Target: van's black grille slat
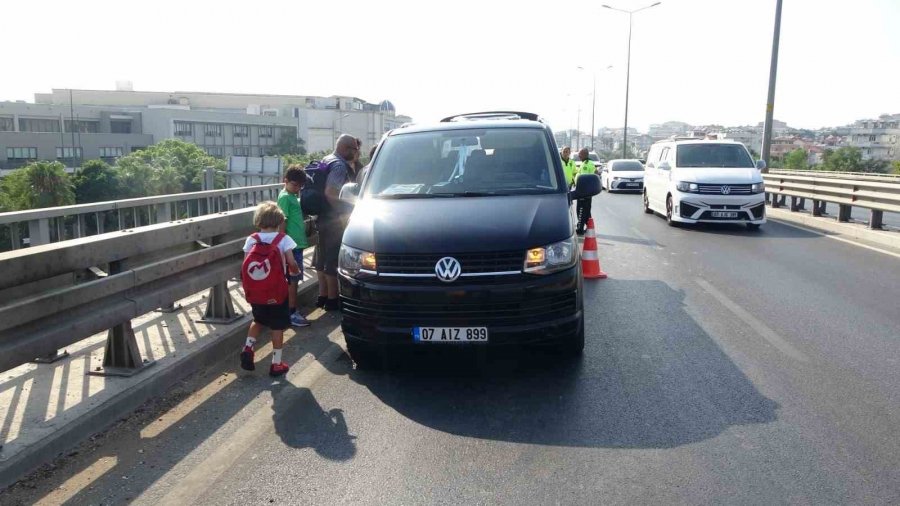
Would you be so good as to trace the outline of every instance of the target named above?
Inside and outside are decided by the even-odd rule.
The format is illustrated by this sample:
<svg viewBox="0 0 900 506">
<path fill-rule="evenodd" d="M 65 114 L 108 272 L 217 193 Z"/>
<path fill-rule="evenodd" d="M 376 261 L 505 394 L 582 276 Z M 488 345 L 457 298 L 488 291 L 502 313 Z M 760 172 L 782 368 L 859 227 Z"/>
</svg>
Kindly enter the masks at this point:
<svg viewBox="0 0 900 506">
<path fill-rule="evenodd" d="M 346 315 L 375 322 L 380 325 L 401 327 L 423 325 L 460 324 L 467 323 L 489 325 L 517 325 L 542 322 L 572 315 L 576 309 L 576 292 L 540 297 L 533 297 L 528 301 L 436 304 L 402 303 L 377 303 L 342 297 L 342 312 Z"/>
<path fill-rule="evenodd" d="M 463 274 L 480 273 L 521 271 L 524 263 L 524 252 L 518 251 L 517 252 L 448 254 L 377 254 L 378 273 L 389 274 L 434 274 L 437 262 L 442 258 L 448 256 L 455 258 L 460 262 Z"/>
</svg>

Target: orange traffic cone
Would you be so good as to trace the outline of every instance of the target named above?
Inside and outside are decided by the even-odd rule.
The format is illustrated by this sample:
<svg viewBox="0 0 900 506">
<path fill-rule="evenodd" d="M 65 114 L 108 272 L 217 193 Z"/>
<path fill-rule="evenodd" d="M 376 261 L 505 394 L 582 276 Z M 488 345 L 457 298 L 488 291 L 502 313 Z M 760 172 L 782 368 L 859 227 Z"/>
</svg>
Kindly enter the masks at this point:
<svg viewBox="0 0 900 506">
<path fill-rule="evenodd" d="M 607 274 L 601 270 L 598 254 L 598 250 L 594 228 L 594 223 L 591 217 L 588 222 L 586 231 L 584 236 L 584 240 L 582 252 L 582 263 L 583 277 L 587 279 L 603 279 L 607 278 Z"/>
</svg>

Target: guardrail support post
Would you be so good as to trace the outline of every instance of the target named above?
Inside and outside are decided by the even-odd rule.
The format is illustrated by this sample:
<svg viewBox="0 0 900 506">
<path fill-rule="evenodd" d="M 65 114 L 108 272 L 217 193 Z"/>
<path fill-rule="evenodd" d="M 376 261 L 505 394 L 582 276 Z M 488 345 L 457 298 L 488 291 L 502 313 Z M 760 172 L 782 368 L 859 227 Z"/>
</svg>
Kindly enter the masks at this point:
<svg viewBox="0 0 900 506">
<path fill-rule="evenodd" d="M 841 204 L 840 203 L 839 208 L 838 222 L 849 222 L 851 215 L 851 205 Z"/>
<path fill-rule="evenodd" d="M 821 209 L 820 207 L 821 201 L 816 200 L 812 200 L 812 211 L 811 209 L 812 216 L 816 217 L 822 215 Z"/>
<path fill-rule="evenodd" d="M 164 203 L 155 205 L 156 223 L 166 223 L 172 221 L 172 208 L 171 203 Z"/>
<path fill-rule="evenodd" d="M 8 227 L 10 232 L 11 244 L 13 250 L 21 249 L 22 245 L 21 240 L 19 232 L 19 224 L 13 223 Z"/>
<path fill-rule="evenodd" d="M 799 210 L 798 197 L 794 196 L 790 196 L 790 211 L 795 212 Z"/>
<path fill-rule="evenodd" d="M 212 287 L 209 292 L 207 298 L 207 306 L 203 318 L 196 320 L 198 323 L 217 324 L 231 324 L 244 316 L 234 310 L 234 305 L 227 284 L 227 280 Z M 210 239 L 210 245 L 221 244 L 222 240 L 221 235 Z"/>
<path fill-rule="evenodd" d="M 88 375 L 129 377 L 156 363 L 152 360 L 142 359 L 132 325 L 129 320 L 108 330 L 107 339 L 104 354 L 103 366 L 89 371 Z M 109 274 L 112 275 L 121 272 L 121 261 L 110 262 Z"/>
<path fill-rule="evenodd" d="M 29 245 L 33 246 L 50 243 L 50 220 L 45 218 L 45 219 L 32 220 L 28 221 L 29 235 Z"/>
<path fill-rule="evenodd" d="M 806 199 L 804 198 L 799 198 L 798 204 L 797 206 L 798 210 L 805 210 L 805 205 Z"/>
<path fill-rule="evenodd" d="M 883 211 L 879 210 L 874 210 L 874 208 L 871 212 L 870 220 L 869 224 L 869 228 L 874 229 L 882 229 L 883 223 Z"/>
</svg>

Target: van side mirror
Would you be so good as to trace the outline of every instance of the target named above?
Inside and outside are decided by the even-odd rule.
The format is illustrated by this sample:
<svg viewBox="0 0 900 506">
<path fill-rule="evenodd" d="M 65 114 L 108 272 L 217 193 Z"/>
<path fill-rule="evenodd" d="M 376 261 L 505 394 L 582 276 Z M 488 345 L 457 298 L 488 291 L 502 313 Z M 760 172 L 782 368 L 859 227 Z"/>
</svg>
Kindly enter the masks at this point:
<svg viewBox="0 0 900 506">
<path fill-rule="evenodd" d="M 575 181 L 575 189 L 568 193 L 570 200 L 575 200 L 592 197 L 600 193 L 600 178 L 595 174 L 580 174 Z"/>
<path fill-rule="evenodd" d="M 360 190 L 359 184 L 355 183 L 347 183 L 342 186 L 339 196 L 339 200 L 348 204 L 353 205 L 357 202 L 359 196 Z"/>
<path fill-rule="evenodd" d="M 663 161 L 658 165 L 658 169 L 667 171 L 671 170 L 671 166 L 669 162 L 667 161 Z"/>
<path fill-rule="evenodd" d="M 761 171 L 766 169 L 767 165 L 765 160 L 761 159 L 756 161 L 756 168 Z"/>
</svg>

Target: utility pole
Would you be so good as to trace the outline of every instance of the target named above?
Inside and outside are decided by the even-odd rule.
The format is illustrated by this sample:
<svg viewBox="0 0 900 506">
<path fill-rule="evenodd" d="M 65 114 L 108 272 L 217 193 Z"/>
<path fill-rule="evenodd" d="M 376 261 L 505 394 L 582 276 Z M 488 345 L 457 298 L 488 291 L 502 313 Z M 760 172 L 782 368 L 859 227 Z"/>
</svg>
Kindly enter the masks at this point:
<svg viewBox="0 0 900 506">
<path fill-rule="evenodd" d="M 766 164 L 766 168 L 762 171 L 767 172 L 770 164 L 770 152 L 773 126 L 774 100 L 780 35 L 782 0 L 776 0 L 776 9 L 772 51 L 766 112 L 761 155 Z"/>
</svg>

